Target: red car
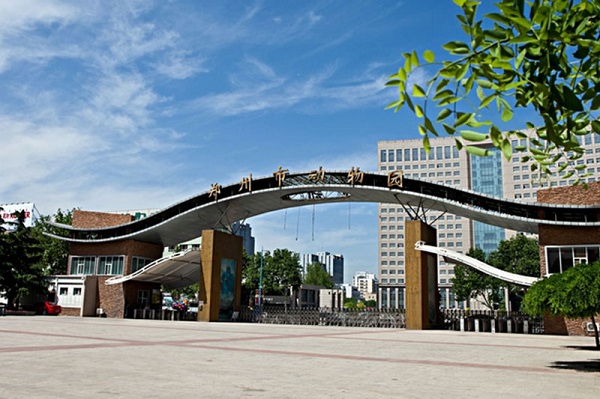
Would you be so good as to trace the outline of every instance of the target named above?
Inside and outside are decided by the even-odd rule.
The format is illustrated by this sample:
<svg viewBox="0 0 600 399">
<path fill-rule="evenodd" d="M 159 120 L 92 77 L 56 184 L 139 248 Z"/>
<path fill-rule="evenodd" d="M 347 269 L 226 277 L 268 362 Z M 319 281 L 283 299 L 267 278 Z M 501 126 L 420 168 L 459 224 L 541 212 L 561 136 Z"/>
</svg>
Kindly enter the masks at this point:
<svg viewBox="0 0 600 399">
<path fill-rule="evenodd" d="M 41 302 L 37 303 L 34 305 L 36 314 L 47 315 L 57 315 L 61 313 L 62 309 L 60 305 L 55 304 L 51 302 L 45 301 L 46 302 Z"/>
</svg>

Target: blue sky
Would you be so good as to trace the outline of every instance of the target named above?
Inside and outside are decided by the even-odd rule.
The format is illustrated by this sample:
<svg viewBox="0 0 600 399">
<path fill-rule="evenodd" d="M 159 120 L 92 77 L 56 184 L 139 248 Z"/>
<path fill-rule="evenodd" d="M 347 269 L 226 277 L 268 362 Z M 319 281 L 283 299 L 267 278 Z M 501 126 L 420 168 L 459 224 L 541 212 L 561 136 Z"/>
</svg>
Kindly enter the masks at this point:
<svg viewBox="0 0 600 399">
<path fill-rule="evenodd" d="M 387 76 L 398 69 L 405 51 L 430 49 L 440 54 L 443 42 L 462 38 L 455 15 L 459 8 L 450 0 L 402 1 L 51 1 L 0 1 L 0 139 L 2 143 L 0 203 L 33 202 L 42 214 L 52 214 L 59 208 L 104 211 L 161 208 L 208 190 L 211 183 L 234 184 L 250 173 L 255 177 L 270 176 L 279 165 L 294 172 L 316 169 L 346 170 L 355 165 L 368 172 L 377 170 L 377 141 L 418 138 L 416 118 L 406 111 L 395 113 L 383 109 L 397 94 L 384 86 Z M 313 222 L 313 207 L 278 212 L 250 219 L 258 250 L 284 248 L 299 252 L 327 251 L 344 254 L 346 267 L 345 279 L 348 283 L 356 270 L 377 271 L 377 205 L 371 204 L 317 206 Z"/>
</svg>

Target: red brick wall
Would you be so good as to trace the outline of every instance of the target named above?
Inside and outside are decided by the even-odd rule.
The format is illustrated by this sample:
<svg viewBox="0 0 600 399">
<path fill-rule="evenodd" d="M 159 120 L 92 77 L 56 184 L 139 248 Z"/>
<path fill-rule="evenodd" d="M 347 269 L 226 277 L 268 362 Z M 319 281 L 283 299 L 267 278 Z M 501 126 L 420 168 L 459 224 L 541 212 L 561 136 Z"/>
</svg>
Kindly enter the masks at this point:
<svg viewBox="0 0 600 399">
<path fill-rule="evenodd" d="M 600 244 L 600 227 L 588 227 L 590 228 L 543 225 L 539 225 L 540 265 L 541 276 L 545 276 L 547 269 L 545 254 L 545 247 L 551 245 L 573 245 Z M 580 205 L 600 205 L 600 182 L 589 183 L 588 189 L 578 186 L 557 187 L 538 191 L 537 196 L 537 203 Z M 544 321 L 545 332 L 551 334 L 592 335 L 583 328 L 589 320 L 579 319 L 566 319 L 562 317 L 545 316 Z"/>
<path fill-rule="evenodd" d="M 557 187 L 541 190 L 537 192 L 537 203 L 558 204 L 585 205 L 596 205 L 600 204 L 600 182 L 593 182 L 588 184 L 588 188 L 586 190 L 582 185 L 575 186 Z"/>
<path fill-rule="evenodd" d="M 123 291 L 123 284 L 110 285 L 106 285 L 105 282 L 111 276 L 98 277 L 98 307 L 103 309 L 107 317 L 114 318 L 124 318 L 125 305 Z"/>
<path fill-rule="evenodd" d="M 72 226 L 78 228 L 98 228 L 114 226 L 128 223 L 134 220 L 133 215 L 121 214 L 116 214 L 97 212 L 77 210 L 74 210 L 72 218 Z"/>
</svg>

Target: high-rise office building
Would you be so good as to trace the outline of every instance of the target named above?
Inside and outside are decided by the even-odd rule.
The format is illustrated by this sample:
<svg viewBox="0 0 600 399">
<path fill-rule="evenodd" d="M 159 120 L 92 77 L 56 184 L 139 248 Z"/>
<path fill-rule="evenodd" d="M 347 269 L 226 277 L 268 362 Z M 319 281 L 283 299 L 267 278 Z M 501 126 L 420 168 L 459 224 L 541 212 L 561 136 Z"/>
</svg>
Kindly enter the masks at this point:
<svg viewBox="0 0 600 399">
<path fill-rule="evenodd" d="M 470 156 L 466 151 L 457 151 L 453 137 L 430 138 L 431 151 L 427 154 L 423 148 L 422 139 L 410 140 L 382 141 L 378 142 L 378 168 L 381 174 L 396 170 L 402 170 L 405 177 L 429 181 L 470 190 L 492 196 L 516 201 L 536 202 L 536 191 L 543 187 L 572 185 L 575 178 L 568 180 L 558 178 L 542 184 L 531 171 L 531 162 L 521 162 L 521 155 L 516 154 L 509 161 L 488 142 L 481 142 L 476 145 L 494 150 L 491 156 L 485 157 Z M 405 271 L 404 222 L 409 216 L 402 204 L 380 204 L 378 228 L 378 273 L 380 277 L 378 295 L 379 306 L 385 308 L 403 308 L 405 295 Z M 471 247 L 481 248 L 488 254 L 496 249 L 499 242 L 514 236 L 517 232 L 474 221 L 455 215 L 428 209 L 425 215 L 427 221 L 437 229 L 438 246 L 466 254 Z M 581 144 L 585 151 L 582 157 L 575 161 L 576 165 L 586 165 L 586 171 L 592 175 L 584 180 L 589 182 L 594 181 L 600 172 L 600 136 L 589 134 Z M 438 283 L 441 294 L 441 306 L 451 308 L 465 305 L 456 302 L 451 287 L 451 280 L 454 276 L 454 265 L 438 258 Z M 513 140 L 513 147 L 528 145 L 526 140 Z"/>
</svg>

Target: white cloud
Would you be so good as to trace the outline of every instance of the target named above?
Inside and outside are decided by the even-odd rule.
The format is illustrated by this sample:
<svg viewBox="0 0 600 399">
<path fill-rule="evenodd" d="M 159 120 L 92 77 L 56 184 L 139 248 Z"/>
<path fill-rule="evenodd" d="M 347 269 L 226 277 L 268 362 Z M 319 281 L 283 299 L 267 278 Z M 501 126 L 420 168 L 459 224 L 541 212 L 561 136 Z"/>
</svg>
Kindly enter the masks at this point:
<svg viewBox="0 0 600 399">
<path fill-rule="evenodd" d="M 174 52 L 159 61 L 155 66 L 158 72 L 172 79 L 186 79 L 199 73 L 208 72 L 208 70 L 204 65 L 205 60 L 198 57 L 187 57 L 183 52 Z"/>
</svg>

